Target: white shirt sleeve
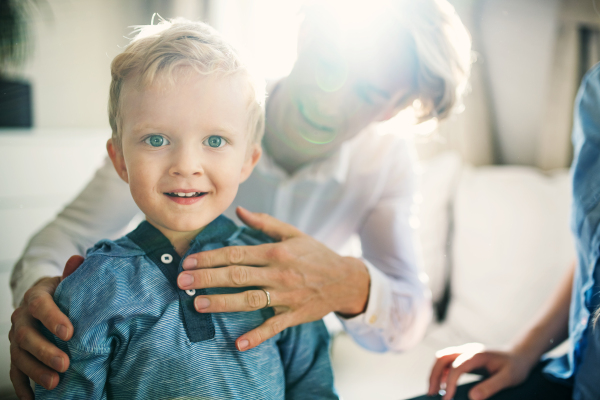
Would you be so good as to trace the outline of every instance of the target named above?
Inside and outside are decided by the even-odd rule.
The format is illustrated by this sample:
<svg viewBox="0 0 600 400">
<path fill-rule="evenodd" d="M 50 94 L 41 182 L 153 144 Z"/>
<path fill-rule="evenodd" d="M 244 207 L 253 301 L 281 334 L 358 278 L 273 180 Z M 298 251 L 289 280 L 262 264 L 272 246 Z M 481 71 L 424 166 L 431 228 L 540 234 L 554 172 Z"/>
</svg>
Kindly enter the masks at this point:
<svg viewBox="0 0 600 400">
<path fill-rule="evenodd" d="M 27 290 L 42 277 L 61 275 L 67 260 L 73 255 L 83 255 L 87 249 L 99 240 L 105 238 L 115 238 L 123 234 L 127 226 L 139 211 L 130 194 L 128 185 L 121 181 L 107 157 L 105 163 L 96 173 L 94 177 L 81 193 L 51 222 L 31 238 L 22 256 L 13 269 L 10 282 L 13 296 L 13 305 L 17 307 Z"/>
<path fill-rule="evenodd" d="M 415 219 L 414 197 L 416 185 L 416 179 L 410 150 L 398 155 L 389 166 L 383 194 L 368 215 L 359 232 L 363 254 L 363 260 L 369 271 L 371 280 L 368 304 L 365 312 L 350 319 L 340 318 L 346 330 L 358 344 L 370 350 L 383 352 L 388 350 L 403 351 L 415 345 L 423 336 L 432 316 L 431 296 L 426 284 L 426 277 L 421 271 L 417 248 L 417 234 L 411 225 Z"/>
</svg>

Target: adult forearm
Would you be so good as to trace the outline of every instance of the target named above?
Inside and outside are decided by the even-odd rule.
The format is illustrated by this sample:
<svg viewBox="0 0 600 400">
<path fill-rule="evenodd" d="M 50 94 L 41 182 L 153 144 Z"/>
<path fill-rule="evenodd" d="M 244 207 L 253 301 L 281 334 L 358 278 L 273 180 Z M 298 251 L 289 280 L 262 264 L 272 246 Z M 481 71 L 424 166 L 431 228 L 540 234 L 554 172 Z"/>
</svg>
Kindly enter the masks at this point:
<svg viewBox="0 0 600 400">
<path fill-rule="evenodd" d="M 572 288 L 573 281 L 576 263 L 574 261 L 557 289 L 546 305 L 542 310 L 538 317 L 522 336 L 517 339 L 512 347 L 512 350 L 528 358 L 533 363 L 538 361 L 541 355 L 558 345 L 568 337 L 568 322 Z"/>
<path fill-rule="evenodd" d="M 28 244 L 22 256 L 16 264 L 12 271 L 10 283 L 13 296 L 13 304 L 16 308 L 20 303 L 26 291 L 30 288 L 42 277 L 47 277 L 60 276 L 63 271 L 65 263 L 71 255 L 82 255 L 89 244 L 83 243 L 67 233 L 54 222 L 44 228 L 33 237 Z"/>
</svg>

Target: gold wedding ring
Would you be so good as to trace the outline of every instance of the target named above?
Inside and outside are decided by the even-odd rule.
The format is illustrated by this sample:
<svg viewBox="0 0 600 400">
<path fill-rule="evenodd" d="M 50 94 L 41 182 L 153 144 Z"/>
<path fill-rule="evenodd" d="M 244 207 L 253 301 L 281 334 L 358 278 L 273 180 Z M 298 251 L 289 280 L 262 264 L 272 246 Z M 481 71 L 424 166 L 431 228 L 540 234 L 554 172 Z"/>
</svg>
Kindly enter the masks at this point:
<svg viewBox="0 0 600 400">
<path fill-rule="evenodd" d="M 270 294 L 267 290 L 263 289 L 260 289 L 266 294 L 267 300 L 267 302 L 266 305 L 262 308 L 266 308 L 270 307 L 271 303 L 271 299 Z"/>
</svg>

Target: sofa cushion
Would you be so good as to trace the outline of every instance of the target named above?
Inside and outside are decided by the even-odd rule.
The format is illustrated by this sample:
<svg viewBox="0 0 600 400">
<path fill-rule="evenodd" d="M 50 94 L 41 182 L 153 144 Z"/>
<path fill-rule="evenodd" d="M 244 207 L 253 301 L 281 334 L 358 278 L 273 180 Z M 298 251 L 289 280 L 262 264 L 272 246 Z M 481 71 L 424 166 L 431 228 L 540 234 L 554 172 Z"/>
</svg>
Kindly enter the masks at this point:
<svg viewBox="0 0 600 400">
<path fill-rule="evenodd" d="M 443 297 L 448 275 L 449 234 L 451 206 L 451 200 L 454 194 L 460 173 L 461 163 L 459 155 L 453 152 L 446 152 L 421 164 L 420 188 L 417 200 L 418 206 L 419 228 L 417 229 L 419 237 L 423 270 L 429 276 L 429 286 L 432 292 L 432 299 L 435 304 L 439 303 Z"/>
<path fill-rule="evenodd" d="M 451 297 L 446 324 L 466 341 L 476 341 L 495 346 L 505 345 L 527 326 L 559 283 L 569 265 L 575 258 L 574 246 L 569 228 L 570 182 L 567 171 L 559 171 L 548 176 L 528 167 L 488 167 L 484 168 L 464 168 L 458 185 L 453 214 L 453 250 L 451 272 Z"/>
</svg>

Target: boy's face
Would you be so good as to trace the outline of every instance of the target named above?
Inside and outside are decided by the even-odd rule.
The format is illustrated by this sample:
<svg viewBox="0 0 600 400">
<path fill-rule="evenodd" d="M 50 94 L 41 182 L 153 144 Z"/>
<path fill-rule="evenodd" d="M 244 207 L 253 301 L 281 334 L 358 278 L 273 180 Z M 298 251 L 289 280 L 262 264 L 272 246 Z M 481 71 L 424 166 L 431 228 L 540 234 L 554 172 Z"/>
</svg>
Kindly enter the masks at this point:
<svg viewBox="0 0 600 400">
<path fill-rule="evenodd" d="M 238 185 L 248 177 L 261 154 L 260 146 L 249 141 L 247 87 L 239 77 L 219 77 L 201 76 L 186 69 L 176 73 L 175 83 L 171 84 L 160 78 L 149 88 L 139 89 L 126 80 L 121 94 L 122 126 L 122 147 L 119 151 L 110 139 L 107 147 L 115 168 L 122 179 L 128 183 L 134 200 L 149 221 L 166 235 L 173 232 L 191 232 L 200 230 L 223 212 L 233 201 L 238 189 Z"/>
</svg>

